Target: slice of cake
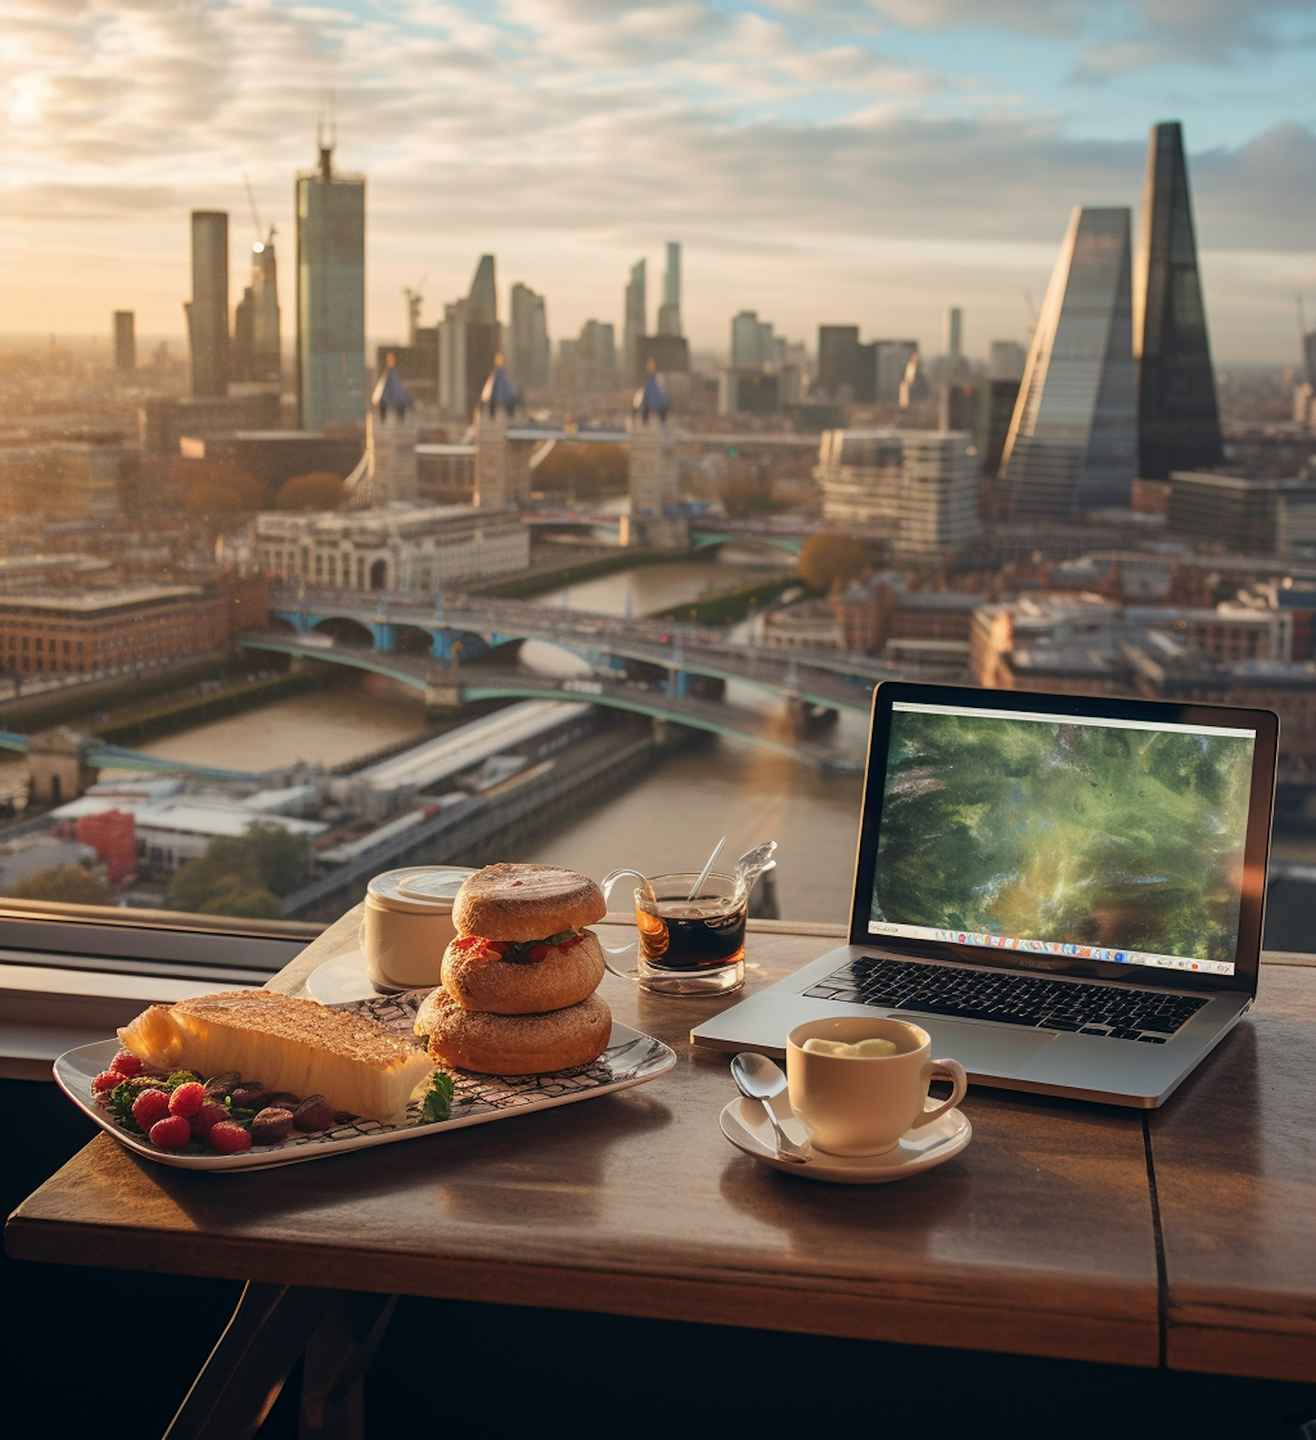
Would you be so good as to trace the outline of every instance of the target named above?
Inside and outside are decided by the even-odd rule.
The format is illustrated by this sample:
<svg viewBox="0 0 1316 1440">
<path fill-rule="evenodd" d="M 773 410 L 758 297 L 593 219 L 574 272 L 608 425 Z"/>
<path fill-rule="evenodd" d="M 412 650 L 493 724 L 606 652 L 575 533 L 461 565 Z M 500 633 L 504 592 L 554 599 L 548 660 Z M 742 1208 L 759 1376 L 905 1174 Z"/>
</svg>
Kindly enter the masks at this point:
<svg viewBox="0 0 1316 1440">
<path fill-rule="evenodd" d="M 198 996 L 168 1005 L 154 1005 L 117 1033 L 123 1045 L 150 1066 L 170 1071 L 184 1067 L 207 1076 L 233 1071 L 268 1088 L 303 1097 L 322 1093 L 337 1110 L 380 1120 L 399 1119 L 416 1085 L 432 1071 L 433 1062 L 405 1038 L 393 1034 L 373 1020 L 310 1001 L 266 990 L 242 990 Z"/>
</svg>

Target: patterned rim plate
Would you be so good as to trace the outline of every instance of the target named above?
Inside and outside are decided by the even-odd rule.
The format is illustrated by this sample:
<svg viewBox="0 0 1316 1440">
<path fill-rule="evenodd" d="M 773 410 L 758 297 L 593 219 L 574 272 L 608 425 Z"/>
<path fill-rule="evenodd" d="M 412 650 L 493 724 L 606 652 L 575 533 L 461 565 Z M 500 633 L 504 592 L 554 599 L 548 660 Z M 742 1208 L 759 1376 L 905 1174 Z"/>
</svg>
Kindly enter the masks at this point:
<svg viewBox="0 0 1316 1440">
<path fill-rule="evenodd" d="M 534 1076 L 500 1077 L 453 1071 L 455 1087 L 449 1120 L 427 1123 L 420 1119 L 420 1101 L 412 1100 L 405 1120 L 393 1123 L 359 1119 L 316 1134 L 294 1135 L 276 1144 L 259 1146 L 238 1155 L 202 1154 L 161 1151 L 118 1125 L 95 1100 L 90 1081 L 110 1063 L 120 1047 L 114 1038 L 67 1051 L 54 1062 L 54 1077 L 61 1088 L 82 1111 L 134 1153 L 161 1164 L 196 1170 L 235 1170 L 297 1163 L 494 1121 L 586 1100 L 656 1079 L 676 1065 L 675 1052 L 660 1040 L 614 1021 L 608 1048 L 596 1061 L 581 1067 Z M 426 990 L 353 1002 L 334 1007 L 368 1016 L 414 1041 L 412 1022 Z"/>
</svg>

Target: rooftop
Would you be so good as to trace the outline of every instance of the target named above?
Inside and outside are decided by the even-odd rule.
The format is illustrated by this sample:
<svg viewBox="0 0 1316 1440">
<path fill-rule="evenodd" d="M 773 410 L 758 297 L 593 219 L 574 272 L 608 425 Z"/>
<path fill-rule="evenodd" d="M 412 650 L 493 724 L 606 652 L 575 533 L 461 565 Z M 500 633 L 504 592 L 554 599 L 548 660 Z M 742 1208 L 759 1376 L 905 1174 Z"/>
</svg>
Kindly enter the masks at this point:
<svg viewBox="0 0 1316 1440">
<path fill-rule="evenodd" d="M 6 608 L 89 615 L 122 608 L 164 603 L 169 601 L 200 598 L 204 592 L 196 586 L 136 586 L 88 592 L 71 592 L 67 594 L 12 594 L 0 596 L 0 605 Z"/>
</svg>

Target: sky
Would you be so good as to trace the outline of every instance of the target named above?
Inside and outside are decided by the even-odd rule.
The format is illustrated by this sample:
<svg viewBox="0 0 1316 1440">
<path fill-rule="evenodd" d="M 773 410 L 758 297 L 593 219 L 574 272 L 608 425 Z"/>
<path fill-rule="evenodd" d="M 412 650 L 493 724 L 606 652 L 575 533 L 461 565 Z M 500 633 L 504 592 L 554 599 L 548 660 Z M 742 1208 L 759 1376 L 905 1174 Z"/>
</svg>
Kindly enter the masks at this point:
<svg viewBox="0 0 1316 1440">
<path fill-rule="evenodd" d="M 1140 205 L 1148 127 L 1165 118 L 1184 122 L 1213 349 L 1219 362 L 1293 362 L 1297 347 L 1296 294 L 1316 318 L 1316 0 L 664 0 L 318 0 L 0 0 L 0 332 L 108 333 L 112 308 L 135 309 L 139 335 L 181 335 L 189 286 L 188 211 L 230 211 L 231 300 L 239 299 L 254 229 L 243 181 L 249 177 L 263 225 L 275 225 L 286 342 L 294 316 L 292 179 L 315 161 L 315 123 L 333 96 L 339 168 L 367 175 L 367 314 L 371 344 L 404 334 L 403 286 L 420 286 L 427 321 L 466 290 L 480 252 L 496 253 L 502 315 L 514 280 L 545 293 L 553 340 L 574 335 L 589 316 L 620 323 L 628 265 L 647 257 L 651 325 L 660 293 L 664 241 L 684 244 L 684 327 L 697 349 L 726 351 L 731 315 L 746 308 L 814 348 L 818 323 L 858 323 L 865 338 L 914 336 L 932 353 L 943 349 L 947 306 L 963 307 L 966 352 L 984 356 L 991 338 L 1026 339 L 1073 205 Z"/>
</svg>

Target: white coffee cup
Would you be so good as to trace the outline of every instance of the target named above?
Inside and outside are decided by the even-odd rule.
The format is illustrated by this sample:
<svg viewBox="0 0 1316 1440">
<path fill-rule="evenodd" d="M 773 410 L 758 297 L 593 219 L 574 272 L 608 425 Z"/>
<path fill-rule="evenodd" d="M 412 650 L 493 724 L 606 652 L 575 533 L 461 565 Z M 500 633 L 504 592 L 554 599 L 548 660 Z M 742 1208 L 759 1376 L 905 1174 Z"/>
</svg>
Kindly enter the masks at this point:
<svg viewBox="0 0 1316 1440">
<path fill-rule="evenodd" d="M 369 880 L 361 917 L 360 942 L 365 959 L 365 972 L 377 990 L 395 991 L 439 985 L 442 955 L 456 933 L 452 917 L 453 901 L 462 883 L 474 871 L 464 866 L 414 866 L 382 873 Z"/>
<path fill-rule="evenodd" d="M 956 1060 L 931 1058 L 931 1036 L 918 1025 L 896 1019 L 837 1018 L 807 1022 L 792 1029 L 787 1039 L 786 1058 L 790 1105 L 808 1129 L 814 1147 L 834 1154 L 852 1156 L 875 1155 L 894 1148 L 905 1133 L 928 1125 L 963 1100 L 968 1085 L 965 1070 Z M 806 1040 L 820 1039 L 851 1044 L 873 1038 L 888 1040 L 896 1047 L 894 1054 L 857 1057 L 804 1050 Z M 949 1100 L 930 1110 L 924 1109 L 932 1078 L 950 1079 L 953 1088 Z"/>
</svg>

